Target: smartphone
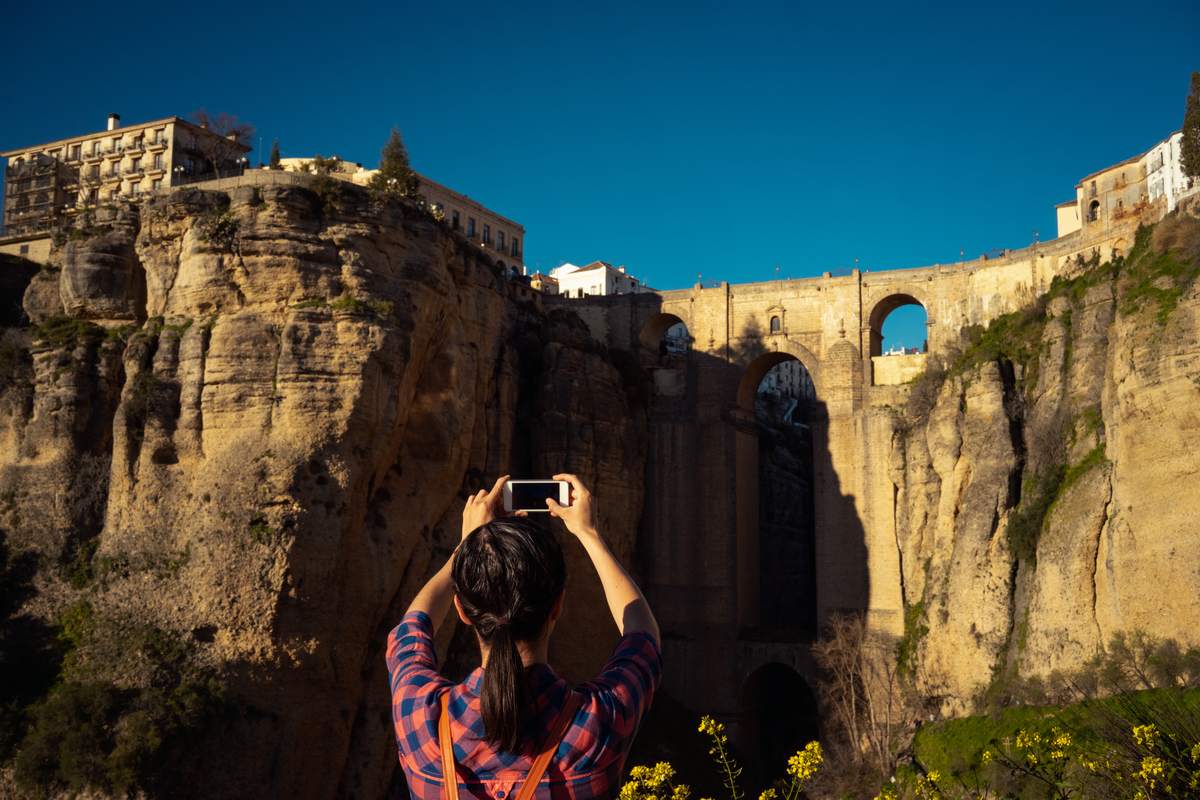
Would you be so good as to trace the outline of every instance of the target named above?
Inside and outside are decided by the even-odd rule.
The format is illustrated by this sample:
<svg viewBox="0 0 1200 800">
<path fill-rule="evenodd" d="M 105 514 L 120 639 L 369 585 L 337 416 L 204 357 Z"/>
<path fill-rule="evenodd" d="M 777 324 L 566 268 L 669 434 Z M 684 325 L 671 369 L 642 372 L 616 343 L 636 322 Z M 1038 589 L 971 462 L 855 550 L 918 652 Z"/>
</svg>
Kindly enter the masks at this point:
<svg viewBox="0 0 1200 800">
<path fill-rule="evenodd" d="M 567 481 L 545 480 L 510 480 L 503 486 L 503 499 L 505 511 L 510 513 L 515 511 L 546 512 L 550 510 L 546 504 L 548 498 L 554 499 L 562 506 L 570 506 L 570 485 Z"/>
</svg>

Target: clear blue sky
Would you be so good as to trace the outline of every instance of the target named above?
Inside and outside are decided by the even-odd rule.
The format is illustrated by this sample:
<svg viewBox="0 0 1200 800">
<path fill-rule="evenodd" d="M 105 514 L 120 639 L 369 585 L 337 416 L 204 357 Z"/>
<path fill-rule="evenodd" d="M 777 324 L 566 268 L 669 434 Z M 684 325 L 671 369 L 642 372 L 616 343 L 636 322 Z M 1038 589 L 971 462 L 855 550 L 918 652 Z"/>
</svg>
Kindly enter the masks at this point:
<svg viewBox="0 0 1200 800">
<path fill-rule="evenodd" d="M 101 130 L 110 111 L 129 123 L 206 109 L 232 112 L 257 125 L 266 152 L 277 136 L 285 156 L 335 155 L 373 167 L 391 126 L 400 126 L 415 168 L 525 225 L 527 266 L 547 270 L 563 262 L 611 261 L 660 289 L 685 288 L 702 276 L 737 283 L 787 276 L 813 276 L 840 266 L 882 270 L 951 262 L 999 247 L 1018 248 L 1055 235 L 1054 204 L 1070 199 L 1082 176 L 1146 150 L 1180 126 L 1191 70 L 1200 69 L 1200 4 L 1194 0 L 1006 3 L 778 3 L 740 8 L 731 3 L 452 3 L 265 4 L 198 8 L 171 2 L 144 7 L 142 17 L 91 3 L 59 3 L 36 34 L 24 18 L 25 34 L 7 37 L 5 56 L 12 71 L 0 112 L 0 150 Z M 898 338 L 919 346 L 920 326 Z"/>
</svg>

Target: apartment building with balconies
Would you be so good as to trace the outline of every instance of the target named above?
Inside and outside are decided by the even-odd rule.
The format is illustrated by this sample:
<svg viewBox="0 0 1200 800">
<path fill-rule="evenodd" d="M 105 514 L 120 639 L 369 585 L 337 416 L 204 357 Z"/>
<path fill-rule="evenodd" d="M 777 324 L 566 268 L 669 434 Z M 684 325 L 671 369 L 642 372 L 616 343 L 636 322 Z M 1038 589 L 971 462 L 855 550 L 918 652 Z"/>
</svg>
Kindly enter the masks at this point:
<svg viewBox="0 0 1200 800">
<path fill-rule="evenodd" d="M 253 148 L 233 142 L 205 128 L 177 117 L 172 117 L 121 127 L 119 115 L 110 113 L 106 130 L 1 152 L 6 160 L 3 215 L 0 225 L 0 250 L 37 259 L 43 250 L 49 253 L 49 235 L 65 224 L 72 213 L 79 208 L 230 173 L 245 166 L 244 155 Z M 214 157 L 222 163 L 210 164 Z"/>
</svg>

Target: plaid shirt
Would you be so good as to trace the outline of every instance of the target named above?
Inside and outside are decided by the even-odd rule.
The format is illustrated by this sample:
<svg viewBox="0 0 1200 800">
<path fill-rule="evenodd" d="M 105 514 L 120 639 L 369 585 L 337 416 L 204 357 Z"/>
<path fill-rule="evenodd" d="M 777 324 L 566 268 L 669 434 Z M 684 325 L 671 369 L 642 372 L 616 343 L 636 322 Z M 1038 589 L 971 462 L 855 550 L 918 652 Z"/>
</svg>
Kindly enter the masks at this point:
<svg viewBox="0 0 1200 800">
<path fill-rule="evenodd" d="M 482 738 L 484 733 L 479 700 L 484 669 L 476 669 L 463 684 L 454 685 L 438 673 L 431 620 L 424 612 L 411 612 L 389 635 L 386 659 L 390 675 L 393 719 L 402 763 L 413 800 L 440 800 L 443 796 L 443 778 L 438 731 L 441 695 L 450 692 L 451 728 L 461 796 L 492 800 L 512 800 L 530 771 L 537 748 L 563 708 L 570 687 L 545 663 L 527 668 L 534 699 L 522 735 L 522 749 L 515 753 L 496 750 Z M 618 796 L 625 753 L 647 712 L 663 666 L 659 647 L 645 632 L 631 632 L 620 640 L 611 659 L 597 678 L 574 688 L 583 700 L 534 796 L 535 800 L 601 800 Z"/>
</svg>

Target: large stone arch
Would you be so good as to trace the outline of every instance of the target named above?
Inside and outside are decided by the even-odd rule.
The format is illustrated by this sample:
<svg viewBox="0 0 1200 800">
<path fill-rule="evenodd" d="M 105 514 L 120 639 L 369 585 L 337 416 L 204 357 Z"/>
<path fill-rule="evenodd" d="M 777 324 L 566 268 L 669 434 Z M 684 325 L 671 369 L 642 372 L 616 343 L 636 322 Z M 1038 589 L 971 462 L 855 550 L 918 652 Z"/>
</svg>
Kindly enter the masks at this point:
<svg viewBox="0 0 1200 800">
<path fill-rule="evenodd" d="M 788 339 L 772 342 L 779 349 L 765 350 L 751 350 L 733 365 L 741 371 L 734 400 L 735 406 L 732 416 L 735 426 L 735 477 L 737 584 L 737 620 L 739 629 L 760 625 L 760 620 L 759 464 L 759 432 L 755 417 L 755 399 L 762 380 L 772 367 L 789 360 L 796 360 L 803 364 L 813 382 L 818 401 L 821 396 L 820 363 L 808 349 Z"/>
<path fill-rule="evenodd" d="M 783 778 L 788 758 L 808 743 L 820 738 L 820 718 L 817 698 L 808 681 L 793 668 L 776 660 L 761 665 L 752 671 L 742 685 L 738 703 L 738 745 L 750 783 L 767 788 L 775 778 Z"/>
<path fill-rule="evenodd" d="M 802 345 L 788 339 L 779 337 L 782 340 L 770 342 L 776 349 L 755 348 L 747 351 L 735 364 L 741 371 L 741 377 L 737 385 L 736 394 L 733 400 L 739 410 L 747 411 L 753 416 L 755 395 L 764 377 L 774 366 L 789 360 L 798 360 L 805 368 L 812 379 L 817 396 L 822 396 L 821 364 L 814 354 Z"/>
<path fill-rule="evenodd" d="M 882 356 L 882 327 L 887 317 L 898 308 L 909 305 L 917 305 L 925 309 L 928 318 L 930 311 L 927 291 L 920 287 L 911 286 L 892 287 L 879 292 L 868 299 L 864 306 L 867 310 L 866 319 L 869 330 L 869 342 L 865 343 L 870 357 Z"/>
</svg>

